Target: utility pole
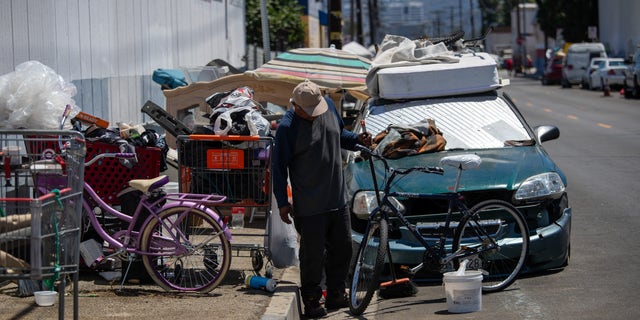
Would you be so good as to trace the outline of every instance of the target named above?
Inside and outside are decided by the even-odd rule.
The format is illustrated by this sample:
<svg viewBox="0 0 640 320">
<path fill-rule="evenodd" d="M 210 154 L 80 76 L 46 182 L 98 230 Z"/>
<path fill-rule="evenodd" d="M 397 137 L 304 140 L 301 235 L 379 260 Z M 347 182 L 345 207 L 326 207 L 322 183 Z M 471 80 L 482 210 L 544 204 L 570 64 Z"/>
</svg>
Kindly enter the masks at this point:
<svg viewBox="0 0 640 320">
<path fill-rule="evenodd" d="M 460 0 L 458 1 L 459 13 L 459 26 L 460 30 L 464 30 L 463 27 L 463 21 L 462 4 L 462 0 Z"/>
<path fill-rule="evenodd" d="M 370 37 L 371 44 L 377 45 L 378 44 L 377 35 L 379 23 L 378 14 L 378 9 L 377 0 L 368 0 L 369 15 Z"/>
<path fill-rule="evenodd" d="M 473 0 L 469 0 L 470 13 L 471 31 L 471 38 L 475 38 L 476 37 L 475 30 L 474 17 Z"/>
<path fill-rule="evenodd" d="M 354 17 L 355 17 L 355 9 L 354 2 L 357 0 L 350 0 L 350 25 L 349 32 L 351 41 L 355 41 L 356 40 L 355 29 L 356 29 L 355 26 L 356 25 Z"/>
<path fill-rule="evenodd" d="M 329 37 L 329 44 L 334 45 L 336 49 L 342 49 L 342 28 L 341 24 L 342 12 L 341 8 L 342 4 L 341 0 L 329 0 Z"/>
<path fill-rule="evenodd" d="M 357 4 L 357 22 L 358 20 L 357 27 L 357 42 L 364 45 L 363 32 L 363 28 L 362 7 L 362 0 L 355 0 L 357 1 L 356 6 Z"/>
<path fill-rule="evenodd" d="M 455 29 L 454 22 L 454 6 L 451 6 L 450 9 L 450 32 L 448 33 L 453 33 L 454 29 Z"/>
<path fill-rule="evenodd" d="M 520 5 L 519 0 L 516 0 L 517 28 L 517 45 L 518 51 L 521 51 L 522 37 L 521 28 Z M 517 56 L 514 51 L 513 59 L 514 61 L 514 69 L 517 73 L 519 69 L 520 71 L 522 61 L 521 60 L 521 52 L 519 52 Z"/>
<path fill-rule="evenodd" d="M 263 56 L 264 62 L 268 62 L 271 58 L 270 43 L 269 33 L 268 18 L 267 8 L 266 4 L 267 0 L 260 0 L 261 10 L 261 22 L 263 42 L 264 58 Z"/>
</svg>

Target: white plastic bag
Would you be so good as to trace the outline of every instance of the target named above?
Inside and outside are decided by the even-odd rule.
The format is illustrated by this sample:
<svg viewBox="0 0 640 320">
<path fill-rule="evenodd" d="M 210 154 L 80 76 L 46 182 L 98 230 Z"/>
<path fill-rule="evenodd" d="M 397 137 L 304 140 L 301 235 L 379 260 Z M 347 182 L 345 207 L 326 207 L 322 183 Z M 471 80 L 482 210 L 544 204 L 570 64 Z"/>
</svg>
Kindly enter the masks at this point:
<svg viewBox="0 0 640 320">
<path fill-rule="evenodd" d="M 13 72 L 0 76 L 0 128 L 14 129 L 18 128 L 37 129 L 59 129 L 61 118 L 67 105 L 72 106 L 70 118 L 76 115 L 79 110 L 72 98 L 77 92 L 75 85 L 66 81 L 51 68 L 37 61 L 28 61 L 18 65 Z M 65 129 L 71 129 L 70 124 L 66 124 Z"/>
<path fill-rule="evenodd" d="M 222 112 L 217 109 L 212 113 L 212 116 L 217 113 L 221 113 L 215 118 L 214 127 L 214 134 L 224 136 L 231 135 L 237 135 L 243 132 L 247 133 L 252 136 L 258 135 L 263 136 L 267 136 L 269 132 L 270 124 L 265 118 L 261 116 L 260 112 L 250 107 L 236 107 L 232 108 L 229 108 Z"/>
<path fill-rule="evenodd" d="M 298 266 L 299 264 L 298 249 L 299 251 L 298 236 L 294 224 L 287 224 L 283 222 L 279 215 L 279 210 L 277 206 L 277 202 L 272 193 L 272 200 L 271 213 L 268 218 L 267 223 L 267 232 L 269 236 L 265 238 L 265 247 L 269 249 L 271 256 L 271 260 L 275 268 L 282 268 L 290 266 Z"/>
</svg>

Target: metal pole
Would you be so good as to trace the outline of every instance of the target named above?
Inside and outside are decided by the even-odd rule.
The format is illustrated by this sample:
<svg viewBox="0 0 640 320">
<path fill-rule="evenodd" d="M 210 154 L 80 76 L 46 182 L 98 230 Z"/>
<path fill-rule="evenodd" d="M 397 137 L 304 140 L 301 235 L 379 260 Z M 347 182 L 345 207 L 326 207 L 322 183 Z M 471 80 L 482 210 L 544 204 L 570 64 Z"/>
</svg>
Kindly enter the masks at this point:
<svg viewBox="0 0 640 320">
<path fill-rule="evenodd" d="M 267 6 L 266 5 L 267 0 L 260 0 L 261 9 L 260 7 L 261 15 L 261 22 L 263 41 L 264 62 L 268 62 L 271 58 L 270 43 L 269 33 L 268 18 Z"/>
<path fill-rule="evenodd" d="M 329 43 L 335 45 L 335 49 L 342 49 L 342 28 L 341 24 L 342 8 L 341 9 L 342 4 L 341 0 L 329 0 Z"/>
</svg>

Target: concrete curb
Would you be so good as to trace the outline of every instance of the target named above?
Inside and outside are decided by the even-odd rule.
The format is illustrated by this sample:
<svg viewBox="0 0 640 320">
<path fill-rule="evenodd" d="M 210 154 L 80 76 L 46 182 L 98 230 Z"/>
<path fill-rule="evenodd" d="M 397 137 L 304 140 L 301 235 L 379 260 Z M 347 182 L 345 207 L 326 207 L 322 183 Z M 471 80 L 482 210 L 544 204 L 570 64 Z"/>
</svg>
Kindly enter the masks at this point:
<svg viewBox="0 0 640 320">
<path fill-rule="evenodd" d="M 281 279 L 279 279 L 276 289 L 267 308 L 260 320 L 297 320 L 301 319 L 301 306 L 298 292 L 299 284 L 299 267 L 287 267 L 284 272 Z"/>
</svg>

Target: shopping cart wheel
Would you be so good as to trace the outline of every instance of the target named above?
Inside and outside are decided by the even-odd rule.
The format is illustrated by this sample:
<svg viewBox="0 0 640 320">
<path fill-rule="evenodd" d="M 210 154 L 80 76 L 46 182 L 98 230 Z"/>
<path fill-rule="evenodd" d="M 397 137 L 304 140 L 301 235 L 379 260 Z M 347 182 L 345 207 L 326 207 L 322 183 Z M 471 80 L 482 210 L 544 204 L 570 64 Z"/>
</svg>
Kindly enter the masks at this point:
<svg viewBox="0 0 640 320">
<path fill-rule="evenodd" d="M 253 270 L 257 273 L 263 268 L 264 264 L 264 259 L 263 255 L 260 250 L 256 249 L 252 249 L 251 248 L 250 253 L 252 260 L 252 264 Z"/>
</svg>

